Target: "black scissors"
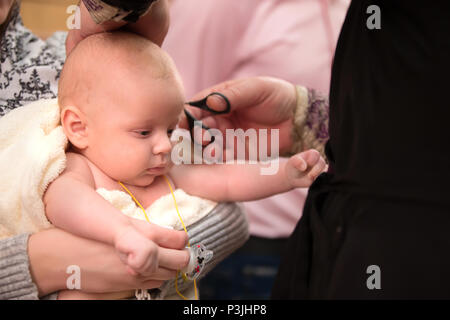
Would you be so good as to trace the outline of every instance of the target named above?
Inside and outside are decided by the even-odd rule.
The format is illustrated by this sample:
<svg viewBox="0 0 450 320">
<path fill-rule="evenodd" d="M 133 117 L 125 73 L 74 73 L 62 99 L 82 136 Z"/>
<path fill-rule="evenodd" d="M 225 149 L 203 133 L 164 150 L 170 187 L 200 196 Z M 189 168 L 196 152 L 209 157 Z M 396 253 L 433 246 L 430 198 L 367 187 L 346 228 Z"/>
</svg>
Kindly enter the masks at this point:
<svg viewBox="0 0 450 320">
<path fill-rule="evenodd" d="M 187 102 L 185 103 L 191 106 L 196 107 L 209 112 L 214 115 L 225 114 L 230 112 L 231 108 L 230 102 L 226 96 L 218 92 L 212 92 L 203 99 L 195 101 Z M 214 110 L 207 106 L 207 98 L 214 95 L 219 96 L 225 101 L 226 105 L 225 109 L 220 111 Z M 192 140 L 197 143 L 194 138 L 193 132 L 194 128 L 194 122 L 198 120 L 190 112 L 185 109 L 184 111 L 188 122 L 189 129 L 191 136 Z M 211 129 L 202 123 L 202 129 L 207 131 Z M 213 135 L 211 141 L 207 145 L 215 141 Z"/>
</svg>

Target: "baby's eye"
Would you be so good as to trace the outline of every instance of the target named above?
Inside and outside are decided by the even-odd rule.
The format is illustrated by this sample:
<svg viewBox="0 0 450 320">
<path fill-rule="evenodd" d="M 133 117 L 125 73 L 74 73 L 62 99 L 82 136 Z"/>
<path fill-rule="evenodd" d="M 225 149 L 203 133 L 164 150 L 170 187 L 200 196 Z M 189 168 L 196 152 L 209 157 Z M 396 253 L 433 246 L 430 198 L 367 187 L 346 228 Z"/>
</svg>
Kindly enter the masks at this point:
<svg viewBox="0 0 450 320">
<path fill-rule="evenodd" d="M 138 133 L 140 136 L 144 136 L 144 137 L 149 135 L 150 133 L 150 131 L 148 130 L 144 130 L 142 131 L 138 131 Z"/>
</svg>

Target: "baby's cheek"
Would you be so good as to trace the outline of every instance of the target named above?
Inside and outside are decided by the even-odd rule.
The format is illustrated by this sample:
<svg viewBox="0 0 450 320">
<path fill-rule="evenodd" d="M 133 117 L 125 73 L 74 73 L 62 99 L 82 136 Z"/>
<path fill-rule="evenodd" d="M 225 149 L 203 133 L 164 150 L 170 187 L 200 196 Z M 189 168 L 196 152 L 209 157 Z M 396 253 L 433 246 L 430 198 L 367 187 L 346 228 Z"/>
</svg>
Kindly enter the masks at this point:
<svg viewBox="0 0 450 320">
<path fill-rule="evenodd" d="M 170 171 L 171 169 L 172 167 L 173 169 L 174 164 L 169 157 L 169 162 L 167 166 L 167 170 L 165 171 Z"/>
<path fill-rule="evenodd" d="M 140 174 L 141 174 L 143 170 L 147 169 L 143 160 L 141 160 L 137 154 L 133 152 L 129 152 L 124 150 L 117 152 L 110 160 L 114 163 L 110 166 L 114 169 L 115 176 L 120 177 L 123 179 L 129 179 L 135 177 Z"/>
</svg>

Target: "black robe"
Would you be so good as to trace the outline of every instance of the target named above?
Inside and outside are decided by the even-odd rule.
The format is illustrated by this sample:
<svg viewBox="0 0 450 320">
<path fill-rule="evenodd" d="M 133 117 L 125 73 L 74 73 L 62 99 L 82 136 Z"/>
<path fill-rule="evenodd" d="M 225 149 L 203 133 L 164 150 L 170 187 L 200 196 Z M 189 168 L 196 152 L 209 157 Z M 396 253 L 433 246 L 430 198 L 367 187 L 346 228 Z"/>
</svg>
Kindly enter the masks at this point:
<svg viewBox="0 0 450 320">
<path fill-rule="evenodd" d="M 330 298 L 450 298 L 450 86 L 450 0 L 395 0 L 375 1 L 359 0 L 352 2 L 340 35 L 333 64 L 330 97 L 330 139 L 326 148 L 330 163 L 329 172 L 321 175 L 310 188 L 303 214 L 288 243 L 273 290 L 273 299 Z M 380 29 L 376 29 L 374 11 L 367 11 L 370 5 L 377 5 L 380 10 Z M 373 286 L 377 280 L 379 288 Z"/>
</svg>

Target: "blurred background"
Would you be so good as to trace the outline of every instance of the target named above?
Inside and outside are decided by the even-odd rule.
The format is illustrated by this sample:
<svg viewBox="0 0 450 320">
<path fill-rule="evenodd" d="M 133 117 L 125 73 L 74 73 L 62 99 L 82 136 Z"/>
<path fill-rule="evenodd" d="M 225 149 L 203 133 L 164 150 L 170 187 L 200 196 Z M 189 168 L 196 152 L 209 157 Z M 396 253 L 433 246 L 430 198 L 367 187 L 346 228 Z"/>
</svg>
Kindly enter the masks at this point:
<svg viewBox="0 0 450 320">
<path fill-rule="evenodd" d="M 21 0 L 21 13 L 25 26 L 33 31 L 35 34 L 44 39 L 51 35 L 54 31 L 67 31 L 66 21 L 70 16 L 71 14 L 66 12 L 67 8 L 71 5 L 78 3 L 78 0 Z"/>
</svg>

